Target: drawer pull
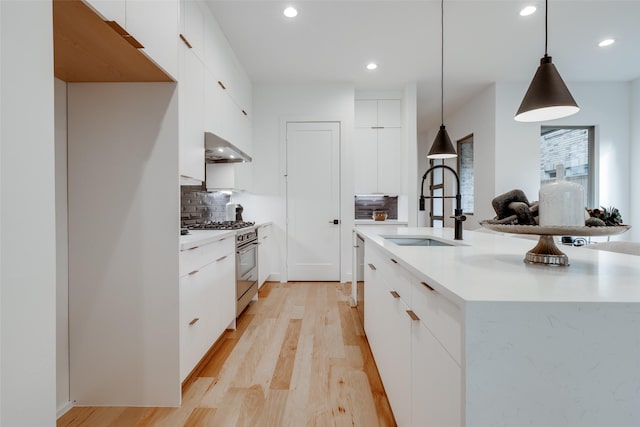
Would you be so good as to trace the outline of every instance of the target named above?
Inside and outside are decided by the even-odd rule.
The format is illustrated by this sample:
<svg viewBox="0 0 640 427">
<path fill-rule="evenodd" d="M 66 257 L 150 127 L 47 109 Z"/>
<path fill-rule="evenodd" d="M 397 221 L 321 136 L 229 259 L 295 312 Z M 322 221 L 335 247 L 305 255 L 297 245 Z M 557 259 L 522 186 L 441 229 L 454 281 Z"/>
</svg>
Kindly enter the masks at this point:
<svg viewBox="0 0 640 427">
<path fill-rule="evenodd" d="M 400 298 L 400 295 L 395 291 L 390 291 L 390 293 L 393 297 L 397 299 L 398 298 Z"/>
<path fill-rule="evenodd" d="M 431 291 L 434 291 L 435 293 L 435 289 L 425 282 L 420 282 L 420 283 Z"/>
<path fill-rule="evenodd" d="M 189 322 L 189 326 L 191 326 L 198 322 L 201 319 L 197 318 L 195 318 Z"/>
<path fill-rule="evenodd" d="M 373 264 L 369 263 L 368 265 L 371 270 L 376 270 L 376 268 Z"/>
<path fill-rule="evenodd" d="M 394 259 L 389 259 L 395 264 L 399 263 Z"/>
<path fill-rule="evenodd" d="M 226 90 L 226 86 L 220 81 L 218 81 L 219 86 L 224 90 Z"/>
<path fill-rule="evenodd" d="M 185 44 L 190 50 L 192 47 L 192 46 L 183 34 L 180 34 L 179 36 L 181 40 L 185 43 Z"/>
<path fill-rule="evenodd" d="M 227 258 L 227 255 L 221 257 L 217 259 L 216 258 L 216 262 L 219 262 Z"/>
<path fill-rule="evenodd" d="M 267 239 L 269 236 L 267 235 L 268 236 L 263 236 L 263 240 Z"/>
<path fill-rule="evenodd" d="M 420 319 L 415 313 L 413 310 L 406 310 L 407 313 L 411 319 L 415 321 L 419 321 Z"/>
<path fill-rule="evenodd" d="M 198 270 L 194 270 L 190 272 L 189 271 L 188 275 L 194 275 L 200 271 Z"/>
<path fill-rule="evenodd" d="M 194 247 L 188 249 L 189 251 L 193 250 L 198 249 L 198 246 L 194 246 Z"/>
<path fill-rule="evenodd" d="M 244 116 L 248 116 L 248 113 L 244 110 L 242 110 L 242 112 Z"/>
</svg>

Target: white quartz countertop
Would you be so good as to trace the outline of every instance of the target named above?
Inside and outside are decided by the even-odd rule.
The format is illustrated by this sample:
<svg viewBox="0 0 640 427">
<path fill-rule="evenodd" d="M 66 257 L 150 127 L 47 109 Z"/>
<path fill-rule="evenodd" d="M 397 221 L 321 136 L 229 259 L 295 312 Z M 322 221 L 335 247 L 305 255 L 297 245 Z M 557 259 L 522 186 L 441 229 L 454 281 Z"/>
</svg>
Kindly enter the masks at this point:
<svg viewBox="0 0 640 427">
<path fill-rule="evenodd" d="M 187 250 L 202 245 L 223 239 L 229 236 L 235 236 L 237 230 L 190 230 L 190 234 L 180 236 L 179 245 L 180 250 Z"/>
<path fill-rule="evenodd" d="M 523 260 L 526 252 L 534 247 L 537 241 L 511 236 L 464 230 L 463 241 L 453 241 L 453 229 L 412 228 L 402 227 L 380 229 L 376 226 L 358 226 L 353 229 L 365 238 L 366 244 L 374 244 L 379 246 L 413 274 L 427 282 L 439 292 L 457 302 L 618 302 L 623 303 L 640 302 L 640 257 L 617 253 L 561 245 L 557 246 L 568 256 L 570 266 L 562 267 L 525 264 Z M 391 235 L 410 236 L 429 236 L 455 243 L 457 246 L 422 247 L 400 246 L 390 242 L 382 237 Z"/>
</svg>

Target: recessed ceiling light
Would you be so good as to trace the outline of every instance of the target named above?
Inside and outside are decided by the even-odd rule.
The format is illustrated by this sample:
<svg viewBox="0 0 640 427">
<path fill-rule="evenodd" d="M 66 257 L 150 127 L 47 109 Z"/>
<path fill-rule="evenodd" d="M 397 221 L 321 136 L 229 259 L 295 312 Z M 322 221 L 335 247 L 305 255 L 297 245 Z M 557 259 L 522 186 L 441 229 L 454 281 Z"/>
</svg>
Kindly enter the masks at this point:
<svg viewBox="0 0 640 427">
<path fill-rule="evenodd" d="M 378 65 L 375 63 L 370 63 L 365 67 L 369 70 L 373 70 L 377 69 Z"/>
<path fill-rule="evenodd" d="M 604 47 L 609 46 L 615 43 L 615 39 L 609 38 L 610 39 L 605 39 L 598 43 L 599 48 L 600 47 Z"/>
<path fill-rule="evenodd" d="M 298 14 L 298 10 L 293 7 L 287 7 L 283 12 L 284 15 L 289 18 L 293 18 L 297 16 Z"/>
<path fill-rule="evenodd" d="M 530 5 L 525 7 L 520 11 L 520 15 L 523 16 L 528 16 L 534 13 L 537 9 L 535 6 Z"/>
</svg>

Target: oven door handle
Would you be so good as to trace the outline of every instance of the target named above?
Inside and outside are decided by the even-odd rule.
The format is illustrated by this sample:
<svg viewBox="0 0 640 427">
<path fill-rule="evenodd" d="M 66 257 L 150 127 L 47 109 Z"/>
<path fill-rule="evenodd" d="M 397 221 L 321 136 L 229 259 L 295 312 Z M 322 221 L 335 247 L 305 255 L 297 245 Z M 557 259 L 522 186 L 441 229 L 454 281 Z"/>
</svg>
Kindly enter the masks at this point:
<svg viewBox="0 0 640 427">
<path fill-rule="evenodd" d="M 253 249 L 258 246 L 258 243 L 252 243 L 248 245 L 243 247 L 239 250 L 236 253 L 240 255 L 243 255 Z"/>
</svg>

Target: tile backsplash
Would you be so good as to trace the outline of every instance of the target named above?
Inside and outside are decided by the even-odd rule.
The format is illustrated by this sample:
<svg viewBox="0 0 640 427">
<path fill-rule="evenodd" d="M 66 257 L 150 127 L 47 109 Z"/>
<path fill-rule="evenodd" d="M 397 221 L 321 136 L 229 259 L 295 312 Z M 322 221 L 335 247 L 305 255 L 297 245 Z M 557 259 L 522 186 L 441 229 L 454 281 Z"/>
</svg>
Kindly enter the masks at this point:
<svg viewBox="0 0 640 427">
<path fill-rule="evenodd" d="M 355 219 L 372 219 L 372 211 L 381 210 L 387 211 L 388 217 L 386 218 L 397 220 L 398 218 L 398 196 L 370 196 L 372 195 L 363 196 L 355 195 Z"/>
<path fill-rule="evenodd" d="M 204 186 L 181 186 L 181 226 L 186 226 L 192 224 L 200 223 L 204 221 L 224 221 L 226 218 L 226 205 L 230 200 L 230 194 L 219 192 L 207 192 Z"/>
</svg>

